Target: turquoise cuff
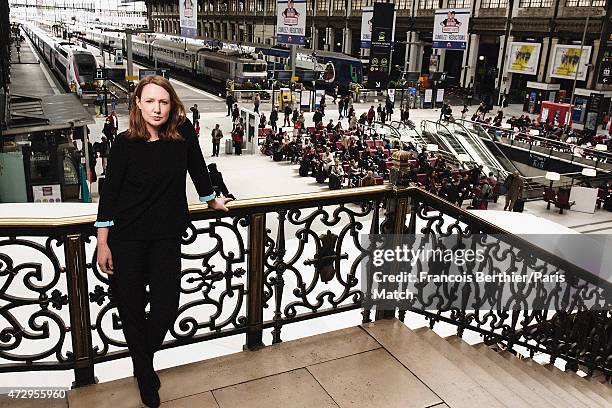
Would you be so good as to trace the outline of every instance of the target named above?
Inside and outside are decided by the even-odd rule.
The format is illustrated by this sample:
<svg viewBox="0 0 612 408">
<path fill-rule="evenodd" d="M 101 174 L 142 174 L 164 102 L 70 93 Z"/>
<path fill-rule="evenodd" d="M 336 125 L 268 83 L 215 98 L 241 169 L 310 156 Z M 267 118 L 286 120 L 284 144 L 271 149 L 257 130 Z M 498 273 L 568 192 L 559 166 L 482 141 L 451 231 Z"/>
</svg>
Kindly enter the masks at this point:
<svg viewBox="0 0 612 408">
<path fill-rule="evenodd" d="M 96 223 L 95 221 L 94 227 L 98 228 L 109 227 L 114 226 L 114 222 L 112 221 L 97 221 Z"/>
<path fill-rule="evenodd" d="M 216 194 L 214 193 L 211 194 L 206 196 L 203 196 L 199 197 L 200 202 L 207 202 L 212 200 L 216 198 Z"/>
</svg>

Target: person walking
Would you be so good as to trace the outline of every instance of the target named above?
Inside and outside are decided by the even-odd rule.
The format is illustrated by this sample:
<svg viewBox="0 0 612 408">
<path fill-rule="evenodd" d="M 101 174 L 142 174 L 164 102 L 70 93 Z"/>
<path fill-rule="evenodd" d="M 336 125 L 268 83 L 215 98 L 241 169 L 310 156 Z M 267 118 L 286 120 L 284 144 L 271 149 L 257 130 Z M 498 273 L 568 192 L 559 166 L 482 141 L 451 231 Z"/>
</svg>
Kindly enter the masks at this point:
<svg viewBox="0 0 612 408">
<path fill-rule="evenodd" d="M 232 112 L 232 107 L 234 103 L 234 99 L 232 94 L 229 92 L 228 92 L 226 97 L 227 115 L 226 114 L 227 117 L 231 116 Z"/>
<path fill-rule="evenodd" d="M 214 129 L 213 129 L 211 134 L 213 147 L 212 156 L 215 157 L 219 157 L 220 143 L 223 137 L 222 131 L 220 129 L 220 125 L 216 124 Z"/>
<path fill-rule="evenodd" d="M 148 407 L 160 407 L 159 389 L 161 384 L 154 368 L 154 355 L 160 348 L 167 332 L 177 318 L 180 295 L 181 255 L 181 238 L 190 222 L 186 194 L 186 173 L 191 176 L 201 201 L 206 202 L 214 210 L 228 211 L 226 204 L 231 200 L 227 198 L 216 198 L 192 123 L 186 119 L 185 108 L 169 81 L 160 76 L 149 76 L 140 81 L 131 99 L 128 131 L 119 134 L 110 154 L 105 184 L 99 202 L 97 220 L 97 263 L 101 271 L 108 275 L 110 287 L 130 354 L 142 402 Z M 148 299 L 150 303 L 149 313 L 145 311 Z"/>
<path fill-rule="evenodd" d="M 194 124 L 200 119 L 200 115 L 197 104 L 194 104 L 190 109 L 192 113 L 192 124 Z"/>
<path fill-rule="evenodd" d="M 259 115 L 259 108 L 261 100 L 259 93 L 255 93 L 254 102 L 254 112 L 258 113 Z"/>
<path fill-rule="evenodd" d="M 343 119 L 344 104 L 345 102 L 344 98 L 340 98 L 338 101 L 337 106 L 338 108 L 339 120 Z"/>
<path fill-rule="evenodd" d="M 103 168 L 102 174 L 106 174 L 107 162 L 111 148 L 110 144 L 105 136 L 101 137 L 101 141 L 98 146 L 98 149 L 102 164 L 102 168 Z"/>
<path fill-rule="evenodd" d="M 513 211 L 515 205 L 517 201 L 522 195 L 524 187 L 524 182 L 518 171 L 515 170 L 511 175 L 509 175 L 505 182 L 507 186 L 506 200 L 505 202 L 504 211 L 506 210 Z"/>
<path fill-rule="evenodd" d="M 277 132 L 278 110 L 276 106 L 274 106 L 271 113 L 270 114 L 270 118 L 269 118 L 272 131 L 275 133 Z"/>
<path fill-rule="evenodd" d="M 291 118 L 292 110 L 290 105 L 288 104 L 287 103 L 284 107 L 284 119 L 283 126 L 290 126 L 291 124 Z"/>
<path fill-rule="evenodd" d="M 243 138 L 244 134 L 242 124 L 238 124 L 234 130 L 233 135 L 232 133 L 232 138 L 234 145 L 235 151 L 235 155 L 237 156 L 241 155 L 242 151 Z"/>
</svg>

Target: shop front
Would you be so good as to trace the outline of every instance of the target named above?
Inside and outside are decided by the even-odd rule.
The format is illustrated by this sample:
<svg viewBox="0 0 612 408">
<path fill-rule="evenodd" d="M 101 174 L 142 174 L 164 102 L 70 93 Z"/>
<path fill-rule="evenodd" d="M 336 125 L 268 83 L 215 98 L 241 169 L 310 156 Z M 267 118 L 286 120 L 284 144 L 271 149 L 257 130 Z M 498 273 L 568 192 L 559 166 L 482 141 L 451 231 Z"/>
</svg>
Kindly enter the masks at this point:
<svg viewBox="0 0 612 408">
<path fill-rule="evenodd" d="M 40 97 L 13 95 L 9 109 L 10 119 L 7 129 L 3 129 L 0 141 L 0 202 L 54 202 L 77 201 L 87 198 L 87 194 L 83 194 L 83 189 L 87 184 L 86 176 L 87 160 L 87 139 L 79 141 L 75 140 L 74 134 L 87 134 L 86 125 L 94 122 L 90 115 L 83 107 L 74 94 Z"/>
</svg>

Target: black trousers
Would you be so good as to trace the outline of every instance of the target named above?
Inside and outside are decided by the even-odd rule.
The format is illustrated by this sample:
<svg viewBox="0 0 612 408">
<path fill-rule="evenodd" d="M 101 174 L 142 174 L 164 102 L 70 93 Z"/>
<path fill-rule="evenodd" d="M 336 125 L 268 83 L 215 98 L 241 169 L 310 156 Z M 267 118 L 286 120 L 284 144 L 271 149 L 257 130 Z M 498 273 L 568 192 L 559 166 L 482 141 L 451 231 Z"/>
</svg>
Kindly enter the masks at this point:
<svg viewBox="0 0 612 408">
<path fill-rule="evenodd" d="M 177 316 L 180 293 L 180 238 L 163 239 L 154 241 L 128 241 L 112 239 L 112 235 L 109 244 L 113 258 L 114 274 L 110 276 L 111 290 L 118 310 L 127 344 L 131 354 L 135 375 L 140 376 L 148 376 L 153 371 L 153 355 L 161 346 L 165 336 Z M 150 303 L 150 310 L 148 316 L 145 315 L 145 307 L 148 299 Z M 148 297 L 145 287 L 149 286 Z"/>
<path fill-rule="evenodd" d="M 218 156 L 219 154 L 220 145 L 220 141 L 218 142 L 214 142 L 213 140 L 213 150 L 212 155 L 214 156 Z"/>
</svg>

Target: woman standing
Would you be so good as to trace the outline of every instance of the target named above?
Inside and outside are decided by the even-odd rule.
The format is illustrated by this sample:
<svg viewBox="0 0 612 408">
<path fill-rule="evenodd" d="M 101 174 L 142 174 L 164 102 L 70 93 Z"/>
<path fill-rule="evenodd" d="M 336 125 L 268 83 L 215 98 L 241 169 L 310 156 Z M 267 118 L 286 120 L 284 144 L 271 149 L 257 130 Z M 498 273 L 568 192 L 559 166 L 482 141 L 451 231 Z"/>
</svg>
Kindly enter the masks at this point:
<svg viewBox="0 0 612 408">
<path fill-rule="evenodd" d="M 169 82 L 161 76 L 151 76 L 141 80 L 133 95 L 129 116 L 129 130 L 119 134 L 110 152 L 105 187 L 99 203 L 97 222 L 97 262 L 103 272 L 108 274 L 114 301 L 118 310 L 127 344 L 130 351 L 142 402 L 148 407 L 157 407 L 160 403 L 158 391 L 160 382 L 153 368 L 153 356 L 163 343 L 164 337 L 176 318 L 179 304 L 181 260 L 181 237 L 189 222 L 186 194 L 186 173 L 189 172 L 200 197 L 200 201 L 206 201 L 212 209 L 227 211 L 228 198 L 215 198 L 205 162 L 193 126 L 186 118 L 185 109 Z M 149 286 L 150 312 L 145 314 L 147 284 Z"/>
</svg>

